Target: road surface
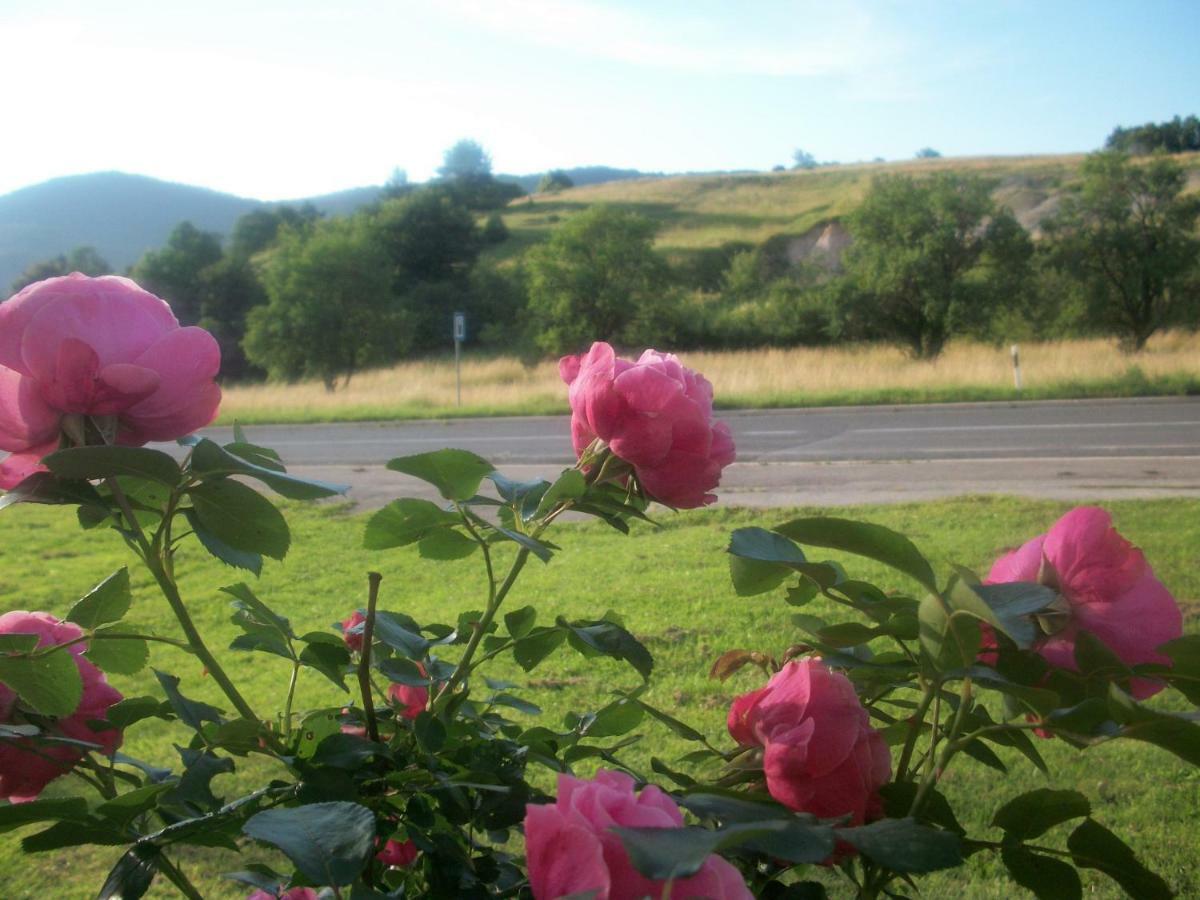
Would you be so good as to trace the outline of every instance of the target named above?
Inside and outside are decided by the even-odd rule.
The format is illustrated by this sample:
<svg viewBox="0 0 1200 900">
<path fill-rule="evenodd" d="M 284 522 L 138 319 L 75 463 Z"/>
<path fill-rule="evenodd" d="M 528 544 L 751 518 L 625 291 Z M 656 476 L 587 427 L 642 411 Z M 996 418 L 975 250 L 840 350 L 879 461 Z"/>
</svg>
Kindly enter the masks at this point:
<svg viewBox="0 0 1200 900">
<path fill-rule="evenodd" d="M 1200 497 L 1200 399 L 1160 398 L 1128 400 L 1007 403 L 721 412 L 734 434 L 739 460 L 727 470 L 719 493 L 725 505 L 826 505 L 915 500 L 966 493 L 1007 493 L 1074 500 L 1178 495 Z M 550 477 L 573 460 L 566 417 L 516 417 L 506 418 L 294 426 L 256 426 L 248 429 L 250 440 L 277 450 L 295 473 L 352 484 L 350 498 L 370 509 L 398 496 L 428 496 L 419 482 L 382 468 L 388 458 L 450 446 L 474 450 L 514 477 Z M 230 429 L 212 428 L 203 432 L 221 442 L 230 439 Z"/>
</svg>

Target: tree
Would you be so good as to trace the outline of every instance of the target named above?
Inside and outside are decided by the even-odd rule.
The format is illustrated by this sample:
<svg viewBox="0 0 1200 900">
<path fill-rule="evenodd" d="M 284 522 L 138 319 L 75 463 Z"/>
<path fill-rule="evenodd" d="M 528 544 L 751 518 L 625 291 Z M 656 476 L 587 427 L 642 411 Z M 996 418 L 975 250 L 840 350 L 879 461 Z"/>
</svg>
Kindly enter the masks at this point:
<svg viewBox="0 0 1200 900">
<path fill-rule="evenodd" d="M 289 229 L 282 232 L 262 274 L 268 302 L 249 311 L 244 346 L 248 359 L 276 378 L 319 377 L 328 391 L 334 389 L 339 378 L 349 379 L 361 367 L 394 359 L 407 352 L 411 336 L 403 315 L 392 302 L 388 255 L 365 216 L 320 222 L 309 234 Z"/>
<path fill-rule="evenodd" d="M 793 153 L 793 168 L 806 170 L 816 168 L 818 164 L 814 156 L 810 153 L 802 149 L 797 148 Z"/>
<path fill-rule="evenodd" d="M 1127 352 L 1140 351 L 1154 331 L 1172 324 L 1195 323 L 1200 304 L 1192 286 L 1200 268 L 1200 243 L 1195 234 L 1200 198 L 1184 194 L 1187 173 L 1177 163 L 1160 154 L 1145 164 L 1134 164 L 1125 153 L 1111 151 L 1093 154 L 1084 161 L 1082 184 L 1078 193 L 1064 198 L 1058 215 L 1042 224 L 1057 264 L 1087 285 L 1090 316 L 1106 325 Z"/>
<path fill-rule="evenodd" d="M 639 215 L 606 206 L 596 206 L 565 221 L 547 242 L 532 249 L 526 259 L 529 281 L 529 306 L 539 347 L 553 354 L 584 349 L 593 339 L 629 345 L 651 340 L 662 340 L 669 315 L 664 295 L 668 274 L 667 265 L 653 249 L 654 223 Z"/>
<path fill-rule="evenodd" d="M 953 332 L 993 315 L 998 307 L 1013 300 L 1012 276 L 1027 267 L 1033 249 L 1027 235 L 1007 210 L 997 210 L 991 197 L 989 182 L 977 177 L 944 173 L 918 181 L 908 176 L 878 177 L 847 224 L 854 240 L 843 259 L 850 290 L 837 292 L 844 300 L 851 297 L 852 311 L 867 333 L 904 343 L 916 358 L 936 358 Z"/>
<path fill-rule="evenodd" d="M 59 255 L 51 259 L 30 264 L 12 284 L 12 292 L 16 293 L 30 284 L 47 278 L 65 275 L 77 272 L 94 277 L 109 274 L 113 271 L 109 263 L 100 256 L 93 246 L 81 246 L 75 248 L 67 255 Z"/>
<path fill-rule="evenodd" d="M 1149 123 L 1131 128 L 1117 127 L 1110 133 L 1105 144 L 1106 149 L 1120 151 L 1136 155 L 1146 154 L 1160 150 L 1169 153 L 1182 153 L 1200 150 L 1200 119 L 1193 114 L 1183 119 L 1176 115 L 1171 121 L 1160 123 Z"/>
<path fill-rule="evenodd" d="M 480 143 L 471 139 L 461 139 L 445 151 L 443 157 L 443 164 L 438 170 L 438 174 L 447 179 L 469 178 L 483 176 L 491 176 L 492 166 L 491 159 Z"/>
<path fill-rule="evenodd" d="M 272 207 L 263 207 L 242 215 L 235 223 L 230 240 L 230 255 L 241 258 L 248 258 L 268 248 L 274 241 L 280 229 L 285 226 L 298 230 L 306 228 L 322 216 L 318 209 L 310 203 L 306 202 L 297 208 L 286 204 Z"/>
<path fill-rule="evenodd" d="M 247 359 L 242 344 L 246 329 L 246 321 L 249 310 L 267 302 L 266 293 L 250 260 L 231 253 L 215 263 L 202 269 L 198 276 L 198 292 L 200 299 L 200 318 L 198 324 L 214 335 L 221 349 L 221 376 L 227 378 L 240 378 L 251 374 L 253 368 Z"/>
<path fill-rule="evenodd" d="M 915 158 L 920 159 L 932 159 L 941 158 L 942 154 L 932 147 L 924 147 L 916 152 Z"/>
<path fill-rule="evenodd" d="M 186 221 L 179 224 L 170 234 L 166 246 L 159 250 L 147 252 L 134 267 L 133 276 L 141 285 L 169 302 L 176 316 L 183 325 L 195 325 L 201 317 L 200 271 L 223 258 L 219 234 L 203 231 Z"/>
<path fill-rule="evenodd" d="M 574 182 L 563 170 L 557 169 L 545 173 L 540 180 L 537 189 L 538 193 L 558 193 L 566 189 L 574 187 Z"/>
<path fill-rule="evenodd" d="M 374 226 L 391 261 L 397 293 L 402 293 L 417 282 L 446 280 L 465 273 L 475 261 L 481 246 L 480 232 L 473 215 L 453 192 L 432 188 L 418 191 L 405 198 L 385 202 L 375 216 Z"/>
</svg>

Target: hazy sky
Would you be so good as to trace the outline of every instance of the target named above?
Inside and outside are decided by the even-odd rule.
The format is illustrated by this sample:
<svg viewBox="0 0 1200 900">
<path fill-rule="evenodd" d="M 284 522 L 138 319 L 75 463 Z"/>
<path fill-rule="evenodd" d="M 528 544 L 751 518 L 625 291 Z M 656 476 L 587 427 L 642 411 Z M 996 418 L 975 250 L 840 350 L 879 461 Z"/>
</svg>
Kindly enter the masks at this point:
<svg viewBox="0 0 1200 900">
<path fill-rule="evenodd" d="M 471 136 L 489 149 L 497 172 L 524 173 L 594 164 L 668 171 L 770 168 L 802 147 L 821 160 L 905 159 L 926 145 L 949 155 L 1047 153 L 1094 150 L 1115 124 L 1137 124 L 1200 112 L 1200 0 L 1087 0 L 945 0 L 778 2 L 695 0 L 440 0 L 425 2 L 222 0 L 182 3 L 171 0 L 0 0 L 0 193 L 60 175 L 117 168 L 263 199 L 294 198 L 384 181 L 396 166 L 418 181 L 432 175 L 446 146 Z"/>
</svg>

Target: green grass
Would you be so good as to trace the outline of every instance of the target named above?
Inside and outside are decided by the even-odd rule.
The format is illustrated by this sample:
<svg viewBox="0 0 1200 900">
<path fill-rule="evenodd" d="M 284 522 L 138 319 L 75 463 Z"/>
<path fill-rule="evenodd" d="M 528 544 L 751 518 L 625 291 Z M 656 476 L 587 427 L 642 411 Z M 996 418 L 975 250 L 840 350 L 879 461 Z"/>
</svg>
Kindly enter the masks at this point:
<svg viewBox="0 0 1200 900">
<path fill-rule="evenodd" d="M 758 686 L 756 675 L 744 671 L 726 685 L 707 679 L 708 666 L 725 648 L 742 647 L 779 653 L 798 638 L 780 596 L 741 600 L 731 592 L 724 549 L 731 528 L 753 524 L 769 526 L 799 513 L 795 510 L 751 511 L 717 509 L 663 518 L 663 528 L 640 527 L 628 538 L 593 524 L 563 524 L 552 535 L 563 549 L 549 566 L 531 563 L 510 602 L 537 605 L 543 618 L 592 616 L 612 607 L 657 658 L 649 698 L 723 743 L 725 710 L 732 696 Z M 457 611 L 479 607 L 482 582 L 477 559 L 445 564 L 421 561 L 411 549 L 369 553 L 359 547 L 364 518 L 341 506 L 288 507 L 295 542 L 285 563 L 270 565 L 255 587 L 262 597 L 290 618 L 298 631 L 327 627 L 364 601 L 367 570 L 383 572 L 382 608 L 407 611 L 421 622 L 452 620 Z M 1200 896 L 1200 863 L 1195 854 L 1194 825 L 1200 806 L 1198 774 L 1161 750 L 1131 742 L 1099 747 L 1081 754 L 1057 742 L 1040 744 L 1053 773 L 1049 785 L 1081 789 L 1094 800 L 1096 817 L 1123 837 L 1184 896 Z M 0 575 L 0 608 L 46 609 L 61 614 L 87 587 L 131 559 L 114 533 L 80 532 L 69 510 L 18 507 L 2 513 L 5 565 Z M 906 532 L 941 568 L 954 561 L 983 570 L 999 552 L 1048 527 L 1068 506 L 1053 502 L 977 497 L 921 504 L 856 508 L 850 513 Z M 1158 500 L 1110 504 L 1119 528 L 1144 549 L 1161 577 L 1185 605 L 1189 630 L 1196 631 L 1200 592 L 1200 500 Z M 288 665 L 267 655 L 241 656 L 224 649 L 236 633 L 221 586 L 241 579 L 241 574 L 185 551 L 178 566 L 183 592 L 202 630 L 260 711 L 281 707 Z M 93 897 L 120 848 L 88 848 L 25 858 L 17 845 L 25 830 L 0 837 L 0 880 L 5 898 Z M 522 693 L 543 707 L 545 721 L 554 725 L 566 711 L 596 708 L 613 686 L 633 686 L 638 678 L 619 663 L 588 661 L 563 648 L 530 676 L 508 663 L 493 673 L 527 686 Z M 943 785 L 972 833 L 996 836 L 986 828 L 990 813 L 1005 799 L 1047 780 L 1019 757 L 1011 759 L 1012 777 L 1002 782 L 970 760 L 957 765 Z M 994 861 L 979 855 L 966 868 L 923 882 L 928 897 L 994 898 L 1019 895 Z M 188 851 L 181 860 L 206 897 L 239 897 L 247 894 L 216 876 L 267 855 L 251 845 L 240 858 L 226 852 Z M 130 728 L 124 750 L 134 756 L 167 765 L 178 762 L 170 744 L 183 738 L 184 730 L 150 721 Z M 221 699 L 193 661 L 168 647 L 154 646 L 152 665 L 180 676 L 185 693 L 221 705 Z M 143 574 L 134 570 L 135 602 L 130 619 L 174 634 L 169 614 Z M 214 781 L 216 793 L 231 797 L 274 772 L 268 765 L 238 762 L 239 772 Z M 301 675 L 301 706 L 340 702 L 337 690 L 307 671 Z M 663 728 L 641 726 L 656 754 L 671 760 L 689 748 Z M 851 574 L 899 588 L 903 579 L 874 564 L 842 557 Z M 157 692 L 149 671 L 113 680 L 127 696 Z M 1090 896 L 1119 896 L 1102 879 L 1088 879 Z M 649 746 L 633 748 L 628 761 L 645 768 Z M 75 787 L 64 778 L 49 789 L 57 795 Z"/>
</svg>

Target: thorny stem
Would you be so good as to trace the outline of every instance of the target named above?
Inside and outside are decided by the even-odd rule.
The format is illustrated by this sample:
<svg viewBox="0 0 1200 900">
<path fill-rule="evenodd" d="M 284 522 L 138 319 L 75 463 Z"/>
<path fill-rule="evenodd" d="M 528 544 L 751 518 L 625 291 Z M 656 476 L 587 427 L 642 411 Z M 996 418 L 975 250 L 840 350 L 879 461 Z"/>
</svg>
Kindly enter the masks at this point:
<svg viewBox="0 0 1200 900">
<path fill-rule="evenodd" d="M 374 625 L 379 591 L 382 575 L 377 572 L 368 572 L 368 584 L 369 588 L 367 614 L 363 629 L 362 646 L 357 674 L 364 710 L 368 737 L 376 743 L 380 740 L 372 695 L 370 675 L 370 664 Z"/>
<path fill-rule="evenodd" d="M 941 773 L 945 771 L 950 761 L 960 748 L 957 739 L 967 707 L 971 705 L 971 681 L 968 677 L 963 679 L 958 706 L 940 756 L 935 755 L 931 746 L 925 773 L 909 811 L 908 816 L 915 817 L 920 810 L 926 796 Z M 936 717 L 933 724 L 935 741 L 938 724 Z"/>
<path fill-rule="evenodd" d="M 108 477 L 105 481 L 128 523 L 131 533 L 143 559 L 176 617 L 192 650 L 241 716 L 254 721 L 260 721 L 253 709 L 242 696 L 208 648 L 190 616 L 176 585 L 170 576 L 159 553 L 149 543 L 124 492 L 115 477 Z"/>
<path fill-rule="evenodd" d="M 901 781 L 907 773 L 919 734 L 927 713 L 936 693 L 940 691 L 940 683 L 935 680 L 927 685 L 918 707 L 914 712 L 911 718 L 908 732 L 897 768 L 896 781 Z"/>
</svg>

